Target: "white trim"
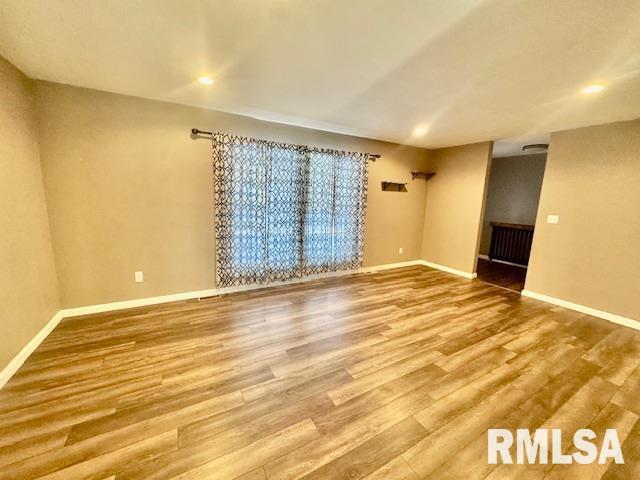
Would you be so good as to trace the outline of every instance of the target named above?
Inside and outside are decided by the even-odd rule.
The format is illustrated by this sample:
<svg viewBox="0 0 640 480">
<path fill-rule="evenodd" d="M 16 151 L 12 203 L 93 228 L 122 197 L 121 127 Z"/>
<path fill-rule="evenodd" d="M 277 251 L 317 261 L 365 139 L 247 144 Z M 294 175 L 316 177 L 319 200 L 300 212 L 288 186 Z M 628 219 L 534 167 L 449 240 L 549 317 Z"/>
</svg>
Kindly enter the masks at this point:
<svg viewBox="0 0 640 480">
<path fill-rule="evenodd" d="M 425 266 L 443 271 L 469 279 L 477 278 L 477 273 L 471 273 L 452 268 L 431 262 L 425 260 L 421 260 L 420 263 Z"/>
<path fill-rule="evenodd" d="M 607 320 L 614 323 L 635 329 L 640 331 L 640 321 L 635 320 L 615 314 L 590 307 L 574 303 L 553 297 L 528 290 L 524 290 L 520 293 L 524 296 L 552 304 L 600 318 Z"/>
<path fill-rule="evenodd" d="M 214 289 L 203 290 L 114 302 L 73 308 L 63 309 L 56 313 L 40 332 L 22 349 L 0 373 L 0 389 L 10 379 L 26 360 L 59 323 L 64 318 L 99 313 L 185 300 L 196 299 L 230 293 L 253 290 L 275 286 L 302 283 L 319 279 L 342 276 L 359 273 L 367 273 L 404 267 L 421 265 L 441 270 L 468 278 L 474 278 L 477 274 L 471 274 L 422 260 L 412 260 L 403 262 L 366 267 L 355 270 L 332 272 L 279 282 Z"/>
<path fill-rule="evenodd" d="M 518 267 L 523 268 L 528 268 L 527 265 L 519 264 L 511 262 L 495 259 L 491 260 L 488 256 L 489 255 L 482 254 L 478 254 L 478 258 L 492 262 L 504 264 Z"/>
<path fill-rule="evenodd" d="M 362 267 L 356 270 L 346 270 L 306 276 L 300 278 L 296 278 L 284 281 L 278 281 L 261 284 L 247 285 L 231 287 L 227 287 L 218 289 L 216 294 L 226 294 L 278 286 L 296 284 L 325 278 L 329 278 L 360 273 L 367 273 L 411 266 L 423 265 L 421 260 L 408 261 L 390 264 L 386 264 L 368 267 Z"/>
<path fill-rule="evenodd" d="M 218 288 L 205 290 L 188 292 L 151 297 L 108 303 L 66 309 L 60 310 L 64 318 L 119 310 L 159 304 L 178 301 L 214 296 L 219 294 Z"/>
<path fill-rule="evenodd" d="M 212 289 L 159 296 L 101 304 L 65 309 L 61 311 L 62 317 L 71 317 L 138 307 L 184 300 L 197 299 L 225 294 L 247 291 L 277 286 L 296 284 L 321 279 L 360 273 L 365 273 L 410 266 L 423 265 L 421 260 L 409 261 L 361 268 L 356 270 L 339 271 L 307 276 L 284 281 L 261 284 L 246 285 Z"/>
<path fill-rule="evenodd" d="M 411 260 L 413 261 L 408 261 L 396 263 L 386 264 L 376 266 L 368 267 L 363 267 L 359 269 L 359 272 L 364 273 L 368 273 L 372 272 L 385 270 L 405 267 L 421 265 L 424 265 L 423 260 Z"/>
<path fill-rule="evenodd" d="M 55 328 L 63 317 L 62 311 L 58 311 L 49 321 L 9 363 L 0 373 L 0 388 L 2 388 L 24 363 L 27 359 Z"/>
<path fill-rule="evenodd" d="M 108 303 L 72 308 L 61 310 L 62 317 L 72 317 L 139 307 L 184 300 L 197 299 L 226 294 L 278 286 L 302 283 L 315 280 L 359 273 L 367 273 L 411 266 L 421 265 L 441 270 L 467 278 L 476 278 L 476 273 L 472 274 L 422 260 L 412 260 L 403 262 L 366 267 L 355 270 L 340 271 L 314 275 L 278 282 L 272 282 L 264 284 L 245 285 L 188 292 Z"/>
</svg>

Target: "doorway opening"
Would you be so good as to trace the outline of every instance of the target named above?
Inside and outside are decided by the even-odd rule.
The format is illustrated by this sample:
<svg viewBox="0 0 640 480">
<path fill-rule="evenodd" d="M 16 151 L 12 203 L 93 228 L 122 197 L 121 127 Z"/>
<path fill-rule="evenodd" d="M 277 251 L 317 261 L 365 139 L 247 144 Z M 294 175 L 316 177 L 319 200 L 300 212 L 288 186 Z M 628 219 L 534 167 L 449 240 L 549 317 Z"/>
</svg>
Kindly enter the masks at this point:
<svg viewBox="0 0 640 480">
<path fill-rule="evenodd" d="M 518 292 L 524 289 L 540 194 L 546 162 L 549 134 L 501 140 L 495 142 L 486 196 L 477 267 L 477 278 L 482 281 Z"/>
</svg>

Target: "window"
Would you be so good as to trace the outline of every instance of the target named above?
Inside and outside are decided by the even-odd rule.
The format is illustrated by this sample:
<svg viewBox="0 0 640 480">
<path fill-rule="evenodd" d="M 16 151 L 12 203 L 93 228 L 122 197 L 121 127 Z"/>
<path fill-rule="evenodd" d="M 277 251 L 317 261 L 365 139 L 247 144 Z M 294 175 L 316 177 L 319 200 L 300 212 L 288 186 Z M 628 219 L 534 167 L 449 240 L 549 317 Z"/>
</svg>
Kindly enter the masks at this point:
<svg viewBox="0 0 640 480">
<path fill-rule="evenodd" d="M 215 204 L 216 208 L 216 243 L 218 285 L 222 287 L 236 285 L 262 283 L 333 271 L 357 268 L 361 265 L 366 201 L 367 155 L 309 148 L 215 133 L 213 143 Z"/>
</svg>

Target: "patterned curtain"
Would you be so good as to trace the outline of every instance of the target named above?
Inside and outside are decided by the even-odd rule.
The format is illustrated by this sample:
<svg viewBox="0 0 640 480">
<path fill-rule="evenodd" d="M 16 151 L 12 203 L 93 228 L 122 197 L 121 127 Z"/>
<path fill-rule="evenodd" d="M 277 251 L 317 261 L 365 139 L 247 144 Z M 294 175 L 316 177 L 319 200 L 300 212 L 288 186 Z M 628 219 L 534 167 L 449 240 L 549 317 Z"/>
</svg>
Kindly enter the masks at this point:
<svg viewBox="0 0 640 480">
<path fill-rule="evenodd" d="M 328 150 L 215 133 L 213 139 L 214 197 L 216 212 L 216 240 L 217 284 L 221 287 L 265 283 L 333 271 L 359 268 L 362 262 L 367 186 L 367 154 Z"/>
</svg>

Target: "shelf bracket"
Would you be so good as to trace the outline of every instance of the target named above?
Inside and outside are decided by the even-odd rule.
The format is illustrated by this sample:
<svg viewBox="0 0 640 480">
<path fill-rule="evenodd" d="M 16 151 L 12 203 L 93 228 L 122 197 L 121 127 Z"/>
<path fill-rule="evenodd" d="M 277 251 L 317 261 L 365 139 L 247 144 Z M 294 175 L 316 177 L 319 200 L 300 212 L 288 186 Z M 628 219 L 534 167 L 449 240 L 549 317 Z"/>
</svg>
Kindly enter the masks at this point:
<svg viewBox="0 0 640 480">
<path fill-rule="evenodd" d="M 420 178 L 421 177 L 425 178 L 425 181 L 427 181 L 435 175 L 435 173 L 433 172 L 411 171 L 412 179 Z"/>
<path fill-rule="evenodd" d="M 405 192 L 407 192 L 406 185 L 406 183 L 402 183 L 389 181 L 381 181 L 382 191 Z"/>
</svg>

